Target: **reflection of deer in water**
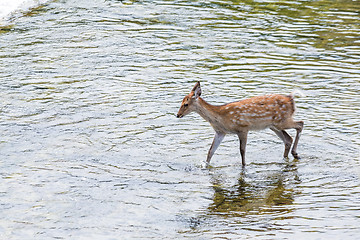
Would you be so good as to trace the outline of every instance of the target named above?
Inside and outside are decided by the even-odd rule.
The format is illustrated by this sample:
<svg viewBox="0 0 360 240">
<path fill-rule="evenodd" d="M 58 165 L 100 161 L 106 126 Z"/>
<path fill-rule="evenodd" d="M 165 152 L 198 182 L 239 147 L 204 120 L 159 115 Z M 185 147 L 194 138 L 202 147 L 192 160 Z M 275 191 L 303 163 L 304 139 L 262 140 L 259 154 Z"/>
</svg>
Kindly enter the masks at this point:
<svg viewBox="0 0 360 240">
<path fill-rule="evenodd" d="M 274 212 L 288 212 L 292 210 L 287 206 L 293 204 L 295 191 L 291 186 L 297 183 L 299 179 L 297 169 L 296 160 L 292 162 L 286 161 L 286 165 L 284 165 L 283 169 L 267 176 L 261 181 L 257 180 L 253 183 L 246 175 L 243 170 L 236 184 L 230 187 L 222 186 L 222 180 L 216 178 L 216 174 L 213 174 L 212 183 L 214 191 L 213 202 L 208 208 L 211 214 L 232 215 L 240 216 L 264 214 Z M 274 208 L 272 206 L 284 206 Z"/>
<path fill-rule="evenodd" d="M 196 112 L 212 125 L 216 133 L 212 144 L 209 150 L 206 163 L 208 165 L 213 155 L 227 133 L 232 133 L 238 135 L 240 142 L 240 151 L 242 159 L 242 165 L 245 166 L 245 154 L 248 132 L 252 130 L 259 130 L 269 128 L 284 142 L 285 146 L 284 157 L 287 158 L 293 141 L 292 137 L 284 130 L 294 128 L 297 132 L 291 152 L 295 158 L 299 158 L 296 150 L 304 122 L 300 121 L 293 121 L 293 117 L 295 110 L 295 104 L 293 98 L 293 93 L 287 96 L 275 94 L 256 97 L 219 106 L 215 106 L 208 103 L 200 97 L 201 93 L 200 82 L 197 82 L 192 90 L 183 100 L 180 108 L 176 117 L 180 118 L 194 111 Z"/>
</svg>

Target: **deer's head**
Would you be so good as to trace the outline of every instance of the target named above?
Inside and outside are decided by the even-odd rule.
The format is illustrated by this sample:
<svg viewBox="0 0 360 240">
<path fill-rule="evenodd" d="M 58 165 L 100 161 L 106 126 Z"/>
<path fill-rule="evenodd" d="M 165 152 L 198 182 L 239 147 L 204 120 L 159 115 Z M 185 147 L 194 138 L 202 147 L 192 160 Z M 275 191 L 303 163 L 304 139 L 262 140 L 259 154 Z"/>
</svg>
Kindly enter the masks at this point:
<svg viewBox="0 0 360 240">
<path fill-rule="evenodd" d="M 195 85 L 190 93 L 184 97 L 183 102 L 182 100 L 181 106 L 178 112 L 177 117 L 177 118 L 181 118 L 186 115 L 194 111 L 195 109 L 194 103 L 195 103 L 200 96 L 201 95 L 201 91 L 200 82 L 198 81 Z"/>
</svg>

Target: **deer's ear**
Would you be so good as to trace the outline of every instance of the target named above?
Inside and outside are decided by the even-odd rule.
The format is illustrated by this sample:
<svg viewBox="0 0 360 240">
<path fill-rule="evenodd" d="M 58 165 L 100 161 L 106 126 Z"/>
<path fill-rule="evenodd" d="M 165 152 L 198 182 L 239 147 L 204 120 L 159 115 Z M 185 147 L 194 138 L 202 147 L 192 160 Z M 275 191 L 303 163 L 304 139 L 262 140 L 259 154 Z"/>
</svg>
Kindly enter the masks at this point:
<svg viewBox="0 0 360 240">
<path fill-rule="evenodd" d="M 200 82 L 198 81 L 195 85 L 193 89 L 192 90 L 193 96 L 196 100 L 200 95 L 201 97 L 201 91 Z"/>
</svg>

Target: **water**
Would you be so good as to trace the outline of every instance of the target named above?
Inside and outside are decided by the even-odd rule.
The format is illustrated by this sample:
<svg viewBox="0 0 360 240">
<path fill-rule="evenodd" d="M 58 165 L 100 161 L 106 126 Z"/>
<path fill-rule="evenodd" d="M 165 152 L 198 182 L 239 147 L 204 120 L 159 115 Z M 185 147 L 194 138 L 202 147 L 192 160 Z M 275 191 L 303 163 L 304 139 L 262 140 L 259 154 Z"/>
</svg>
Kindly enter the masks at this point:
<svg viewBox="0 0 360 240">
<path fill-rule="evenodd" d="M 354 239 L 359 235 L 360 185 L 359 157 L 360 73 L 360 1 L 79 1 L 49 1 L 12 17 L 0 29 L 0 178 L 0 239 L 291 239 Z M 214 134 L 210 126 L 195 113 L 178 120 L 175 116 L 182 99 L 191 89 L 197 80 L 202 82 L 203 98 L 212 103 L 220 104 L 266 93 L 289 93 L 299 87 L 307 96 L 296 99 L 297 107 L 296 120 L 304 120 L 305 126 L 298 148 L 301 159 L 282 159 L 283 143 L 269 130 L 250 133 L 247 148 L 247 166 L 242 170 L 237 137 L 227 136 L 212 159 L 212 168 L 206 171 L 201 168 Z"/>
<path fill-rule="evenodd" d="M 11 23 L 12 21 L 21 16 L 40 6 L 41 7 L 46 4 L 49 0 L 1 0 L 0 3 L 0 25 L 6 25 Z"/>
</svg>

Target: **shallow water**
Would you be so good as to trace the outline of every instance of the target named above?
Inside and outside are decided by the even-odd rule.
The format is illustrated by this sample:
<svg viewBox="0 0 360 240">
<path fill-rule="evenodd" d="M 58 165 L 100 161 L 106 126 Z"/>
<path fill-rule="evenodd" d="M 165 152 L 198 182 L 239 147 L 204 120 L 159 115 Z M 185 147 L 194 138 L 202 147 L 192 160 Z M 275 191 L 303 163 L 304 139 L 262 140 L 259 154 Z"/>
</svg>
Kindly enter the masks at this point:
<svg viewBox="0 0 360 240">
<path fill-rule="evenodd" d="M 353 239 L 359 235 L 360 201 L 359 138 L 360 95 L 360 1 L 90 1 L 53 1 L 31 10 L 0 28 L 0 177 L 0 238 L 5 239 L 160 239 Z M 244 170 L 241 166 L 237 136 L 227 136 L 212 159 L 212 169 L 206 170 L 201 168 L 214 134 L 209 124 L 194 113 L 179 120 L 175 116 L 182 99 L 191 89 L 196 81 L 201 81 L 204 99 L 212 103 L 220 104 L 267 93 L 287 93 L 300 88 L 307 96 L 296 99 L 297 107 L 296 119 L 305 121 L 305 126 L 298 148 L 301 159 L 282 159 L 283 144 L 270 130 L 250 133 L 247 148 L 247 165 Z"/>
</svg>

